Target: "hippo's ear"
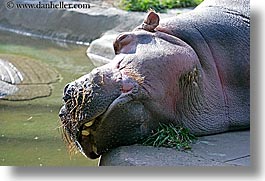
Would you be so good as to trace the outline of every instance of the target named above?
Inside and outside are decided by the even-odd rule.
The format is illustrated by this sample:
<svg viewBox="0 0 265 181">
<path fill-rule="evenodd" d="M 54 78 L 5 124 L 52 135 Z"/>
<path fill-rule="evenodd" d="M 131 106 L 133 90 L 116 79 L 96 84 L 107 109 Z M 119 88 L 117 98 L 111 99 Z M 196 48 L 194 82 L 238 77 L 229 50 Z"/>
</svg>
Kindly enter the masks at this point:
<svg viewBox="0 0 265 181">
<path fill-rule="evenodd" d="M 157 15 L 154 11 L 150 11 L 144 21 L 141 28 L 147 31 L 154 32 L 155 28 L 159 25 L 159 21 L 160 19 L 158 15 L 158 13 Z"/>
</svg>

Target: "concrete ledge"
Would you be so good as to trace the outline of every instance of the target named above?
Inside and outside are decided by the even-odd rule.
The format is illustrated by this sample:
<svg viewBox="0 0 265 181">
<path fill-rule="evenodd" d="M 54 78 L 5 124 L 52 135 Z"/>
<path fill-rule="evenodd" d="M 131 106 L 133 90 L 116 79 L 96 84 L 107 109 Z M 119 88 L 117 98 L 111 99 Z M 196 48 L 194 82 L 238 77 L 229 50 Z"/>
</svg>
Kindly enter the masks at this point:
<svg viewBox="0 0 265 181">
<path fill-rule="evenodd" d="M 102 156 L 100 162 L 99 166 L 226 166 L 229 164 L 226 164 L 194 156 L 192 154 L 185 152 L 177 152 L 176 150 L 168 148 L 157 148 L 149 146 L 132 145 L 132 146 L 119 147 L 119 148 L 113 150 L 109 153 Z"/>
<path fill-rule="evenodd" d="M 250 131 L 241 131 L 239 132 L 231 132 L 220 134 L 208 136 L 200 137 L 197 141 L 192 147 L 192 150 L 183 152 L 174 149 L 168 148 L 159 148 L 148 146 L 135 145 L 129 146 L 125 146 L 114 149 L 107 153 L 101 156 L 99 165 L 102 166 L 154 166 L 158 167 L 163 166 L 250 166 Z"/>
<path fill-rule="evenodd" d="M 89 59 L 90 59 L 94 66 L 98 67 L 108 63 L 115 57 L 115 51 L 114 53 L 113 43 L 116 38 L 118 35 L 118 33 L 114 34 L 107 34 L 98 39 L 95 40 L 91 43 L 86 52 Z"/>
</svg>

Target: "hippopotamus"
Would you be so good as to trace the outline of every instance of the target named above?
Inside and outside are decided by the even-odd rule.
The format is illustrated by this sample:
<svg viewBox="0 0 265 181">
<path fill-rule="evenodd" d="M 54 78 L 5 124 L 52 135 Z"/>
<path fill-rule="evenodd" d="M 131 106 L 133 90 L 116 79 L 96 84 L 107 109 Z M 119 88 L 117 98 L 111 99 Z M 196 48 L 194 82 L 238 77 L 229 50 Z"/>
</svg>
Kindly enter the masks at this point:
<svg viewBox="0 0 265 181">
<path fill-rule="evenodd" d="M 66 85 L 63 94 L 64 103 L 59 114 L 62 124 L 64 134 L 69 145 L 73 145 L 88 158 L 94 159 L 111 149 L 121 146 L 130 145 L 137 143 L 157 129 L 160 123 L 185 127 L 193 134 L 199 136 L 213 134 L 242 129 L 248 129 L 250 125 L 250 67 L 249 63 L 250 55 L 250 9 L 249 0 L 206 0 L 192 11 L 169 18 L 160 20 L 159 14 L 150 10 L 142 24 L 133 29 L 133 31 L 121 33 L 113 44 L 116 56 L 110 63 L 94 69 L 89 73 Z"/>
</svg>

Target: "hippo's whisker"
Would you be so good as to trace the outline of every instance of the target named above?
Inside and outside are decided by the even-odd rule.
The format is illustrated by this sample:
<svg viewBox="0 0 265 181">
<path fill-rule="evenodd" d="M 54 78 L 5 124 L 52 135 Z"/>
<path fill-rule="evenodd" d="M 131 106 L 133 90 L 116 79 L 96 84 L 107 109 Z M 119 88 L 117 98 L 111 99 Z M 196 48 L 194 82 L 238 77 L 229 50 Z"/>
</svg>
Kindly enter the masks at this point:
<svg viewBox="0 0 265 181">
<path fill-rule="evenodd" d="M 65 104 L 69 104 L 72 100 L 70 99 L 66 101 Z"/>
<path fill-rule="evenodd" d="M 70 156 L 70 157 L 78 152 L 78 151 L 73 140 L 72 139 L 62 127 L 60 129 L 62 133 L 63 139 L 63 140 L 65 143 L 67 147 L 68 152 Z"/>
<path fill-rule="evenodd" d="M 64 127 L 64 125 L 62 124 L 60 125 L 53 129 L 57 130 L 55 129 L 60 129 Z"/>
<path fill-rule="evenodd" d="M 74 155 L 78 153 L 78 151 L 75 144 L 74 143 L 73 141 L 69 148 L 69 152 L 71 158 L 72 155 Z"/>
<path fill-rule="evenodd" d="M 58 125 L 55 129 L 55 130 L 57 129 L 61 130 L 60 129 L 64 126 L 61 120 L 59 119 L 57 119 L 58 123 Z"/>
<path fill-rule="evenodd" d="M 86 91 L 84 87 L 84 85 L 82 85 L 83 89 L 82 95 L 82 99 L 81 108 L 83 108 L 85 101 L 85 96 L 86 98 L 85 94 L 86 96 Z"/>
<path fill-rule="evenodd" d="M 63 140 L 69 149 L 69 145 L 72 143 L 70 142 L 73 142 L 69 136 L 66 132 L 65 129 L 60 128 L 59 130 L 60 130 L 62 134 Z"/>
<path fill-rule="evenodd" d="M 74 108 L 71 109 L 69 113 L 72 114 L 70 113 L 74 113 L 73 112 L 78 106 L 79 105 L 75 105 Z"/>
</svg>

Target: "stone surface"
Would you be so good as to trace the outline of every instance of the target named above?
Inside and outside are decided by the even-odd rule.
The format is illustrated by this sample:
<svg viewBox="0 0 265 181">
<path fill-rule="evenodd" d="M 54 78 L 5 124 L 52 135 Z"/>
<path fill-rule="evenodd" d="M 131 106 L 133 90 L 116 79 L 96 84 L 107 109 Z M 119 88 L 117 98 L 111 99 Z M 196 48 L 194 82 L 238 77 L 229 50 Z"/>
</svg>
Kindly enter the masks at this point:
<svg viewBox="0 0 265 181">
<path fill-rule="evenodd" d="M 250 156 L 250 132 L 248 131 L 241 131 L 237 132 L 229 132 L 221 134 L 214 135 L 202 137 L 192 146 L 192 154 L 197 155 L 210 159 L 223 162 L 228 162 L 229 160 L 233 160 L 236 158 L 240 159 L 241 158 L 246 158 Z"/>
<path fill-rule="evenodd" d="M 2 99 L 7 96 L 10 95 L 11 95 L 18 91 L 18 87 L 15 85 L 10 84 L 0 80 L 0 99 Z M 1 66 L 0 68 L 1 70 Z"/>
<path fill-rule="evenodd" d="M 4 60 L 0 58 L 0 76 L 1 74 L 0 79 L 1 81 L 11 84 L 16 84 L 20 83 L 23 79 L 22 75 L 20 74 L 22 73 L 17 70 L 17 69 L 11 62 Z"/>
<path fill-rule="evenodd" d="M 102 156 L 100 162 L 99 166 L 225 166 L 226 164 L 210 160 L 205 159 L 200 157 L 195 157 L 191 154 L 186 152 L 179 152 L 173 149 L 167 148 L 157 148 L 149 146 L 131 145 L 133 146 L 128 146 L 120 147 L 111 151 L 111 152 Z"/>
<path fill-rule="evenodd" d="M 142 13 L 135 13 L 132 17 L 130 13 L 112 7 L 110 8 L 102 7 L 95 5 L 91 4 L 91 7 L 87 9 L 19 9 L 15 8 L 11 9 L 7 9 L 6 6 L 5 1 L 0 1 L 0 29 L 11 30 L 18 32 L 25 32 L 39 35 L 39 37 L 46 38 L 51 38 L 59 40 L 69 40 L 79 42 L 89 42 L 102 36 L 102 34 L 109 30 L 122 31 L 127 31 L 132 29 L 141 22 L 142 22 L 144 17 Z M 38 3 L 38 1 L 27 1 L 27 3 Z"/>
<path fill-rule="evenodd" d="M 95 40 L 92 42 L 87 50 L 87 55 L 88 57 L 96 67 L 99 66 L 103 65 L 107 63 L 112 59 L 114 58 L 115 54 L 113 47 L 113 43 L 116 38 L 118 34 L 118 33 L 116 34 L 109 34 L 105 35 L 100 38 Z"/>
<path fill-rule="evenodd" d="M 0 54 L 0 99 L 11 100 L 28 100 L 40 97 L 45 97 L 50 95 L 52 90 L 49 84 L 55 82 L 59 80 L 59 75 L 56 70 L 51 67 L 47 66 L 47 65 L 32 59 L 28 57 L 14 55 L 4 54 Z"/>
<path fill-rule="evenodd" d="M 112 150 L 101 157 L 99 165 L 102 166 L 250 166 L 250 131 L 240 131 L 236 132 L 231 132 L 208 136 L 200 137 L 192 147 L 192 151 L 176 151 L 175 149 L 167 148 L 158 148 L 154 147 L 137 145 L 127 146 L 120 147 Z"/>
</svg>

